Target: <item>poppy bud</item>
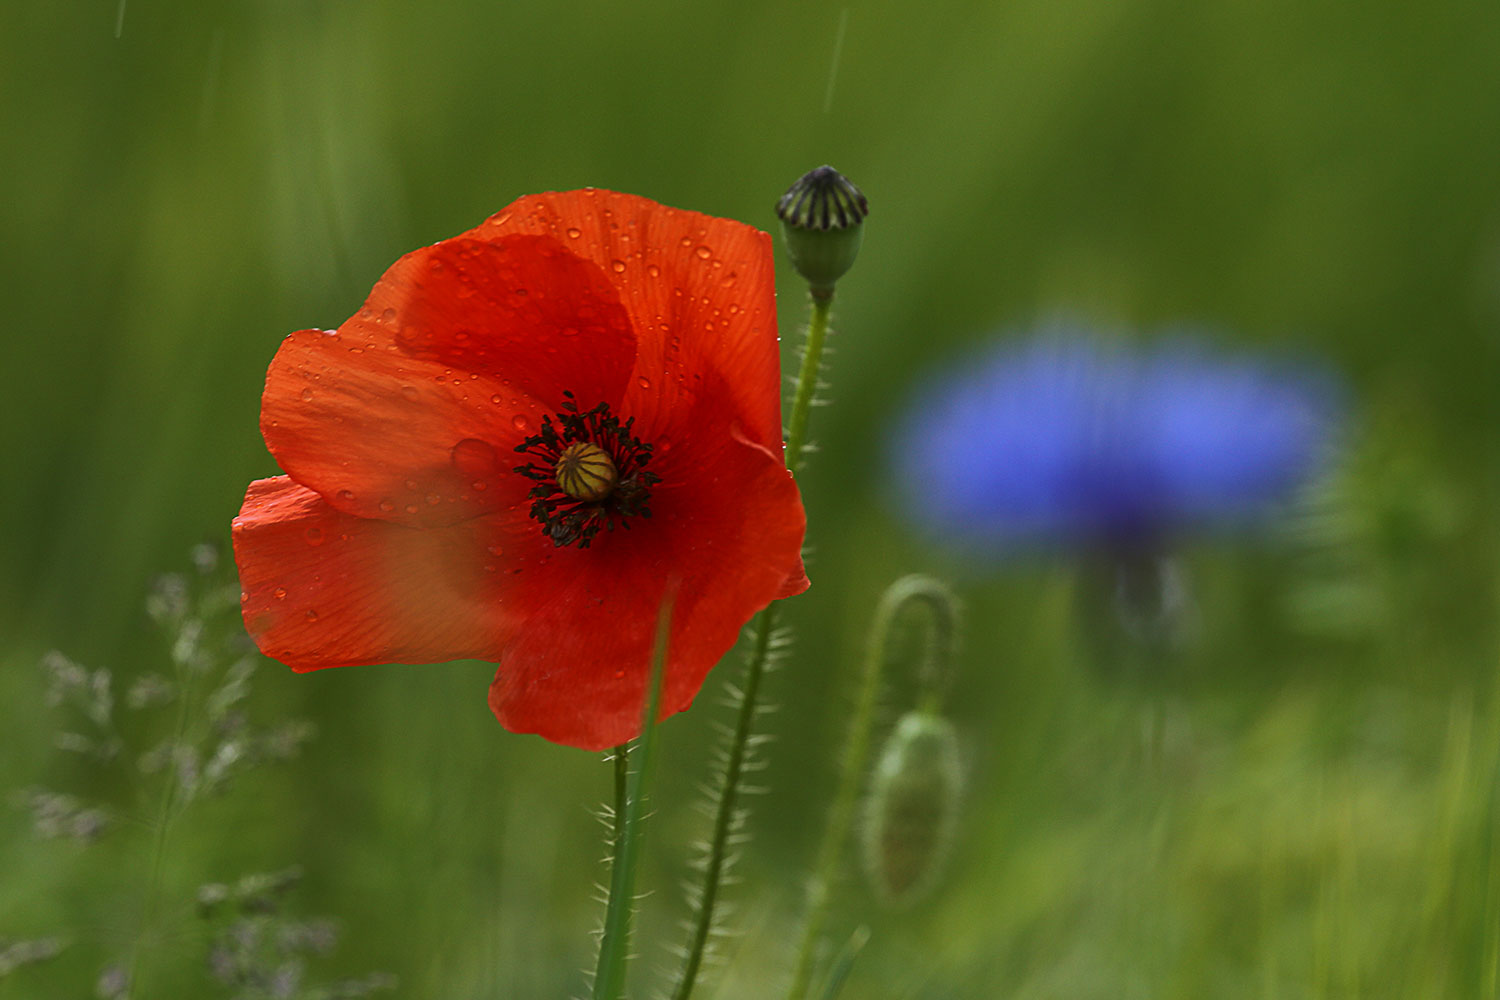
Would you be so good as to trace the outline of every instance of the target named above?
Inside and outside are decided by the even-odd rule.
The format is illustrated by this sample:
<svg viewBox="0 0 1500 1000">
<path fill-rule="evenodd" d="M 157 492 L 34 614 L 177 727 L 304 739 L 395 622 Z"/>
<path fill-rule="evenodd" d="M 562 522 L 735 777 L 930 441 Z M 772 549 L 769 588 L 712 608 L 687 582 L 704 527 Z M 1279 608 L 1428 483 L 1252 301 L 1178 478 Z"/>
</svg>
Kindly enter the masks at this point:
<svg viewBox="0 0 1500 1000">
<path fill-rule="evenodd" d="M 854 264 L 862 239 L 862 223 L 868 212 L 867 200 L 859 189 L 831 166 L 824 165 L 805 174 L 777 201 L 776 212 L 783 225 L 783 236 L 794 267 L 808 281 L 814 297 L 826 298 L 832 295 L 835 283 Z"/>
<path fill-rule="evenodd" d="M 909 903 L 932 887 L 948 852 L 956 827 L 961 780 L 957 737 L 951 722 L 928 712 L 909 712 L 900 719 L 877 760 L 861 832 L 865 871 L 877 895 L 891 906 Z"/>
</svg>

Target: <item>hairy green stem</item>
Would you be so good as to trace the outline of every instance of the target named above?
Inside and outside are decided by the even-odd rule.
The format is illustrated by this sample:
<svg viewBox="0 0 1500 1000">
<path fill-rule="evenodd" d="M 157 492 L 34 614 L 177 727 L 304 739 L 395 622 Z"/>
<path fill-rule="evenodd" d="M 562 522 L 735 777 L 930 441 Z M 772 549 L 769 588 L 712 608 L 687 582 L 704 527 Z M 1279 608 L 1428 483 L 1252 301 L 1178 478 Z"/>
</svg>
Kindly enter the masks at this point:
<svg viewBox="0 0 1500 1000">
<path fill-rule="evenodd" d="M 925 636 L 922 661 L 918 673 L 924 706 L 934 710 L 947 683 L 947 666 L 955 644 L 957 628 L 956 601 L 945 586 L 933 578 L 915 574 L 899 579 L 886 590 L 877 606 L 843 754 L 838 784 L 807 891 L 807 913 L 787 1000 L 804 1000 L 811 984 L 814 953 L 823 928 L 840 857 L 851 830 L 868 761 L 872 723 L 886 657 L 889 634 L 899 614 L 908 604 L 921 603 L 930 611 L 930 626 Z"/>
<path fill-rule="evenodd" d="M 818 386 L 822 355 L 828 328 L 832 297 L 830 292 L 826 297 L 813 297 L 811 318 L 809 324 L 792 407 L 789 419 L 785 455 L 787 466 L 795 477 L 800 471 L 810 414 Z"/>
<path fill-rule="evenodd" d="M 636 766 L 631 772 L 623 747 L 617 748 L 615 766 L 616 812 L 612 853 L 610 890 L 592 992 L 593 1000 L 617 1000 L 623 995 L 629 955 L 636 879 L 643 838 L 645 794 L 653 775 L 664 670 L 668 652 L 671 612 L 675 589 L 673 584 L 663 600 L 657 625 L 652 664 L 646 693 L 643 726 L 635 754 Z"/>
<path fill-rule="evenodd" d="M 737 720 L 716 805 L 714 825 L 684 960 L 672 996 L 673 1000 L 687 1000 L 691 996 L 713 925 L 713 915 L 724 870 L 738 802 L 746 757 L 757 711 L 759 690 L 771 653 L 778 605 L 772 604 L 759 613 L 755 626 L 754 646 L 745 672 L 737 713 Z M 832 294 L 812 297 L 812 310 L 790 414 L 785 452 L 786 465 L 794 476 L 800 471 L 807 438 L 809 419 L 818 385 L 821 360 L 828 329 Z"/>
</svg>

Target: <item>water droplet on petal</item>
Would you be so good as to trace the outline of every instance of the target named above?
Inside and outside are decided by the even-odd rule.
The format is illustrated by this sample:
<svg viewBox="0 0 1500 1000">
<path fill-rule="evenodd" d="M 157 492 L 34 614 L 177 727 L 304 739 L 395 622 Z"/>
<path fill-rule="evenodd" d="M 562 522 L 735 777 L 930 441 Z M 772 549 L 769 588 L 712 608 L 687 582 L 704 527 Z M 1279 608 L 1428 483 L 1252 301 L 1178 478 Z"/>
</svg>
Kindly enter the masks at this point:
<svg viewBox="0 0 1500 1000">
<path fill-rule="evenodd" d="M 273 596 L 278 600 L 284 600 L 287 595 L 286 588 L 278 587 L 273 590 Z"/>
<path fill-rule="evenodd" d="M 571 227 L 566 230 L 566 235 L 571 239 L 577 239 L 582 236 L 581 230 L 575 227 Z"/>
<path fill-rule="evenodd" d="M 304 535 L 308 544 L 314 546 L 321 545 L 324 540 L 324 534 L 322 528 L 315 526 L 310 526 L 305 530 Z"/>
<path fill-rule="evenodd" d="M 650 379 L 645 376 L 639 376 L 637 380 L 641 388 L 645 389 L 649 389 L 651 385 Z"/>
<path fill-rule="evenodd" d="M 419 391 L 415 386 L 409 385 L 403 385 L 400 390 L 403 396 L 410 400 L 417 400 L 420 394 Z"/>
<path fill-rule="evenodd" d="M 380 321 L 384 323 L 389 323 L 395 320 L 397 315 L 395 308 L 386 308 L 381 314 Z"/>
<path fill-rule="evenodd" d="M 694 250 L 695 255 L 701 259 L 707 260 L 712 256 L 712 252 L 710 248 L 705 245 L 700 245 Z"/>
<path fill-rule="evenodd" d="M 487 483 L 481 480 L 476 480 L 471 483 L 471 488 L 478 492 L 484 492 L 487 488 Z"/>
<path fill-rule="evenodd" d="M 624 261 L 617 259 L 611 261 L 611 269 L 616 273 L 623 273 L 626 269 L 626 265 Z"/>
<path fill-rule="evenodd" d="M 420 508 L 415 504 L 407 504 L 404 509 L 409 514 L 417 514 Z"/>
<path fill-rule="evenodd" d="M 502 546 L 496 545 L 487 546 L 487 551 L 496 557 L 503 556 L 504 550 Z"/>
<path fill-rule="evenodd" d="M 570 327 L 572 326 L 563 328 L 560 332 L 560 335 L 566 337 L 578 336 L 579 330 L 575 327 Z"/>
<path fill-rule="evenodd" d="M 318 620 L 318 613 L 313 609 L 308 609 L 305 613 L 306 620 L 310 622 L 314 622 Z"/>
<path fill-rule="evenodd" d="M 414 479 L 409 478 L 404 481 L 405 488 L 408 490 L 414 490 L 418 489 L 419 483 Z"/>
<path fill-rule="evenodd" d="M 355 495 L 353 491 L 346 489 L 344 489 L 339 491 L 337 495 L 339 499 L 345 502 L 350 502 L 355 499 Z"/>
<path fill-rule="evenodd" d="M 386 512 L 394 512 L 395 506 L 392 500 L 388 498 L 385 498 L 380 501 L 378 505 L 380 510 Z"/>
<path fill-rule="evenodd" d="M 517 430 L 524 431 L 528 430 L 529 426 L 529 421 L 527 417 L 521 414 L 517 414 L 512 419 L 512 424 Z"/>
<path fill-rule="evenodd" d="M 654 264 L 647 265 L 647 272 L 650 277 L 658 277 L 660 274 L 660 268 Z"/>
<path fill-rule="evenodd" d="M 301 390 L 300 397 L 304 402 L 311 401 L 313 397 L 313 391 L 309 388 L 305 388 Z"/>
</svg>

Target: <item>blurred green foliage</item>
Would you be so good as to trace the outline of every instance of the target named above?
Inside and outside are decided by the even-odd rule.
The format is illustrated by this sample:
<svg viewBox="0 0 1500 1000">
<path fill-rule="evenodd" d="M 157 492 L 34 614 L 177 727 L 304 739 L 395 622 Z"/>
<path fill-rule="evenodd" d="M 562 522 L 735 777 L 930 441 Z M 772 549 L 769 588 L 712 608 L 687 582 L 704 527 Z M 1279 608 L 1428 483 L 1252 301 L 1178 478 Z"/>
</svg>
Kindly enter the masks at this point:
<svg viewBox="0 0 1500 1000">
<path fill-rule="evenodd" d="M 48 648 L 129 677 L 160 668 L 168 652 L 142 612 L 148 581 L 204 540 L 223 544 L 246 482 L 276 471 L 256 432 L 264 368 L 286 331 L 340 323 L 400 253 L 462 231 L 522 193 L 595 184 L 772 228 L 774 199 L 807 168 L 831 161 L 863 188 L 872 206 L 860 262 L 840 286 L 830 407 L 815 414 L 819 452 L 806 478 L 814 588 L 789 609 L 798 645 L 770 692 L 783 706 L 736 898 L 745 935 L 731 946 L 722 997 L 775 995 L 765 971 L 786 963 L 805 870 L 830 788 L 845 689 L 878 592 L 912 569 L 949 576 L 968 601 L 971 621 L 952 714 L 965 741 L 968 797 L 946 889 L 912 911 L 880 917 L 851 882 L 831 926 L 874 920 L 848 997 L 1467 997 L 1495 995 L 1500 957 L 1500 862 L 1495 853 L 1500 708 L 1496 695 L 1500 472 L 1500 9 L 1491 4 L 1334 0 L 899 2 L 394 3 L 389 0 L 228 0 L 218 3 L 17 0 L 0 6 L 0 288 L 4 294 L 0 588 L 0 789 L 45 784 L 108 800 L 124 795 L 109 779 L 54 751 L 37 662 Z M 1204 325 L 1228 343 L 1317 354 L 1347 373 L 1351 416 L 1347 465 L 1276 539 L 1186 552 L 1205 629 L 1189 663 L 1158 691 L 1102 685 L 1083 661 L 1069 566 L 965 566 L 913 539 L 887 505 L 885 433 L 918 374 L 965 346 L 1057 312 L 1134 326 Z M 608 796 L 610 770 L 595 757 L 500 731 L 483 700 L 489 664 L 291 673 L 266 665 L 255 681 L 262 714 L 312 718 L 321 734 L 298 762 L 257 771 L 231 796 L 206 801 L 172 832 L 161 893 L 190 904 L 196 885 L 302 864 L 301 909 L 343 919 L 333 972 L 394 971 L 406 997 L 558 997 L 582 990 L 601 838 L 587 810 Z M 90 846 L 34 841 L 20 809 L 0 813 L 0 939 L 59 933 L 72 942 L 61 958 L 0 978 L 0 997 L 87 995 L 102 964 L 137 931 L 149 836 Z M 714 683 L 692 711 L 664 728 L 660 804 L 650 828 L 639 972 L 661 965 L 684 908 L 671 889 L 703 822 L 689 807 L 717 709 Z M 181 940 L 151 941 L 162 996 L 211 995 Z M 788 342 L 804 317 L 803 290 L 783 280 L 780 319 Z"/>
</svg>

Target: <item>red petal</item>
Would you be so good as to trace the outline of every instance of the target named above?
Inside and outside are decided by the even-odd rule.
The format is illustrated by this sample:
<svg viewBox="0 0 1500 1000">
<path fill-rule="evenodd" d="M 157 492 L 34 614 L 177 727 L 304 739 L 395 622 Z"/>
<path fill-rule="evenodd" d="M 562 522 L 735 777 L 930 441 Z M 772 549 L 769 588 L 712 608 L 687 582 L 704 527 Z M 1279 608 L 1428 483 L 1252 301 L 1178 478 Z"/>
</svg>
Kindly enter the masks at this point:
<svg viewBox="0 0 1500 1000">
<path fill-rule="evenodd" d="M 313 492 L 284 476 L 252 482 L 231 533 L 242 587 L 242 610 L 246 627 L 262 651 L 297 670 L 386 662 L 418 662 L 473 657 L 496 659 L 518 621 L 501 600 L 498 559 L 491 553 L 493 518 L 445 528 L 419 529 L 341 514 Z"/>
<path fill-rule="evenodd" d="M 747 438 L 781 455 L 780 371 L 771 241 L 767 234 L 741 223 L 668 207 L 641 197 L 594 189 L 522 197 L 467 235 L 487 240 L 518 232 L 550 235 L 600 267 L 630 315 L 639 339 L 637 361 L 623 410 L 635 416 L 648 437 L 682 430 L 674 417 L 689 410 L 710 372 L 720 375 Z"/>
<path fill-rule="evenodd" d="M 457 238 L 411 253 L 396 263 L 377 284 L 360 312 L 330 335 L 308 330 L 287 337 L 270 366 L 262 407 L 262 431 L 283 470 L 346 513 L 406 523 L 449 524 L 518 502 L 529 484 L 512 473 L 514 444 L 535 430 L 541 414 L 556 412 L 569 389 L 585 408 L 601 400 L 619 404 L 635 357 L 634 333 L 615 292 L 598 268 L 544 237 L 515 235 L 488 242 Z"/>
<path fill-rule="evenodd" d="M 505 654 L 490 695 L 491 706 L 507 728 L 590 750 L 608 747 L 637 736 L 659 605 L 669 581 L 678 581 L 662 714 L 681 711 L 691 703 L 711 667 L 726 653 L 749 617 L 787 590 L 789 578 L 800 578 L 805 517 L 797 490 L 780 457 L 739 434 L 716 432 L 732 422 L 732 405 L 723 394 L 706 393 L 693 410 L 691 423 L 705 432 L 684 438 L 653 459 L 650 469 L 664 478 L 652 491 L 652 519 L 633 518 L 630 529 L 600 534 L 588 550 L 562 548 L 530 574 L 527 584 L 507 595 L 527 622 Z"/>
</svg>

